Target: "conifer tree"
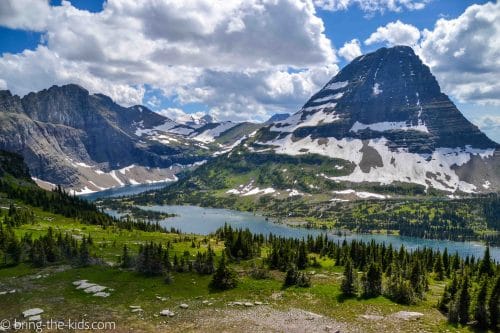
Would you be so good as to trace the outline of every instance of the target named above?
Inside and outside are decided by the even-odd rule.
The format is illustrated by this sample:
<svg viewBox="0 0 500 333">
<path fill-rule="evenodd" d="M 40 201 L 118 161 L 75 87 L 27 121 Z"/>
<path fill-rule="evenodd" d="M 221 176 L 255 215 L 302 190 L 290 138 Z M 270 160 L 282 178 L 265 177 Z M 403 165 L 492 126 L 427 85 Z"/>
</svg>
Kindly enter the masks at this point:
<svg viewBox="0 0 500 333">
<path fill-rule="evenodd" d="M 493 276 L 494 274 L 494 267 L 492 262 L 491 259 L 489 246 L 487 247 L 486 247 L 484 255 L 482 260 L 479 265 L 479 275 L 485 274 L 489 276 Z"/>
<path fill-rule="evenodd" d="M 283 286 L 286 287 L 292 286 L 296 284 L 298 279 L 298 273 L 294 265 L 290 265 L 286 273 L 284 281 Z"/>
<path fill-rule="evenodd" d="M 302 241 L 301 241 L 299 246 L 297 258 L 297 268 L 300 270 L 306 269 L 308 261 L 305 243 Z"/>
<path fill-rule="evenodd" d="M 436 258 L 435 263 L 433 269 L 436 275 L 436 280 L 440 281 L 444 280 L 445 272 L 443 260 L 443 258 L 442 256 L 438 254 L 438 255 Z"/>
<path fill-rule="evenodd" d="M 474 309 L 473 314 L 474 318 L 477 322 L 477 326 L 482 329 L 486 329 L 488 326 L 489 316 L 487 306 L 487 302 L 488 284 L 487 279 L 483 279 L 480 285 L 479 290 L 476 296 Z"/>
<path fill-rule="evenodd" d="M 232 289 L 236 287 L 238 282 L 236 275 L 236 273 L 227 266 L 225 254 L 223 253 L 216 270 L 211 281 L 210 286 L 215 289 L 221 290 L 225 290 Z"/>
<path fill-rule="evenodd" d="M 122 254 L 121 259 L 121 265 L 119 265 L 123 268 L 130 268 L 132 265 L 132 259 L 129 254 L 128 247 L 125 245 L 124 245 Z"/>
<path fill-rule="evenodd" d="M 382 273 L 380 267 L 377 263 L 371 262 L 368 267 L 367 271 L 363 277 L 363 295 L 366 297 L 376 297 L 382 294 Z"/>
<path fill-rule="evenodd" d="M 490 316 L 490 326 L 493 330 L 497 329 L 500 322 L 500 274 L 498 274 L 494 282 L 493 286 L 488 303 L 488 305 Z"/>
<path fill-rule="evenodd" d="M 353 267 L 352 262 L 349 258 L 345 264 L 344 273 L 344 277 L 342 281 L 341 288 L 342 293 L 347 296 L 355 296 L 357 293 L 357 275 Z"/>
<path fill-rule="evenodd" d="M 469 317 L 470 302 L 471 298 L 470 297 L 470 291 L 469 278 L 467 272 L 462 281 L 461 287 L 457 295 L 456 305 L 457 307 L 458 322 L 462 324 L 466 324 L 469 320 L 470 316 Z"/>
<path fill-rule="evenodd" d="M 90 265 L 90 254 L 88 246 L 86 241 L 84 240 L 83 240 L 80 246 L 79 251 L 78 265 L 84 267 Z"/>
</svg>

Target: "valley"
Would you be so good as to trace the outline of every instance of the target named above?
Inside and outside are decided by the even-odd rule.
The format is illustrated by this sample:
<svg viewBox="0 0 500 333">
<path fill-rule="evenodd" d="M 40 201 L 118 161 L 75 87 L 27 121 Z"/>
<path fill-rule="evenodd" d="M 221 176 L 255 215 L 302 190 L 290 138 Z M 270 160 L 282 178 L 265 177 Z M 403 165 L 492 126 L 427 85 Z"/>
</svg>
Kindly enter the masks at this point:
<svg viewBox="0 0 500 333">
<path fill-rule="evenodd" d="M 144 106 L 121 106 L 105 95 L 90 92 L 75 84 L 52 87 L 20 97 L 4 89 L 0 94 L 0 319 L 43 325 L 44 320 L 114 323 L 107 331 L 272 332 L 449 332 L 498 331 L 500 307 L 500 146 L 468 121 L 442 91 L 435 77 L 410 47 L 396 45 L 359 56 L 337 73 L 293 115 L 278 114 L 262 123 L 219 121 L 208 115 L 173 120 Z M 16 331 L 9 325 L 0 331 Z"/>
</svg>

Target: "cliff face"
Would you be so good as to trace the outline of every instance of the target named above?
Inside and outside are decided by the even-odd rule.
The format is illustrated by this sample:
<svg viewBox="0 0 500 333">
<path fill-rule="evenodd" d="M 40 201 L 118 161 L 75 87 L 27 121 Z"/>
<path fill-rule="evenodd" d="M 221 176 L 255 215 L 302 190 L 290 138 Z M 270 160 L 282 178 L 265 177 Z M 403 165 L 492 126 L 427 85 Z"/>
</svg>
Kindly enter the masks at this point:
<svg viewBox="0 0 500 333">
<path fill-rule="evenodd" d="M 86 90 L 76 85 L 67 85 L 62 87 L 55 86 L 37 93 L 31 93 L 22 98 L 12 95 L 7 91 L 0 91 L 0 149 L 17 152 L 25 158 L 33 176 L 51 183 L 60 184 L 70 188 L 95 190 L 122 184 L 173 179 L 173 173 L 170 167 L 175 164 L 189 164 L 198 161 L 200 157 L 195 156 L 186 148 L 170 146 L 149 140 L 145 140 L 136 135 L 134 125 L 139 123 L 150 128 L 172 121 L 141 106 L 127 108 L 117 105 L 109 98 L 103 95 L 92 95 Z M 124 176 L 103 175 L 128 166 L 144 170 L 134 179 Z M 156 174 L 152 172 L 148 175 L 147 168 L 157 168 L 164 171 Z"/>
<path fill-rule="evenodd" d="M 386 183 L 401 182 L 415 183 L 448 191 L 497 191 L 500 187 L 500 176 L 499 145 L 491 140 L 465 118 L 447 96 L 441 91 L 438 83 L 428 68 L 409 47 L 399 46 L 391 48 L 383 48 L 369 54 L 358 57 L 336 75 L 295 114 L 286 119 L 274 123 L 260 133 L 261 144 L 272 146 L 275 152 L 294 155 L 312 153 L 349 160 L 358 166 L 350 176 L 344 177 L 338 181 Z"/>
</svg>

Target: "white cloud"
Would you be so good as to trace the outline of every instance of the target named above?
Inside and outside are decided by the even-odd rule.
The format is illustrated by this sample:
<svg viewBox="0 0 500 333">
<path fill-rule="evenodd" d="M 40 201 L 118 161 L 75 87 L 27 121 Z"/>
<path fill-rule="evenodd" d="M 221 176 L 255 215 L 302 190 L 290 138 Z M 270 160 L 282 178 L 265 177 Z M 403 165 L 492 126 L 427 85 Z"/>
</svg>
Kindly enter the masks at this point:
<svg viewBox="0 0 500 333">
<path fill-rule="evenodd" d="M 474 123 L 492 139 L 499 143 L 500 143 L 500 115 L 486 115 L 481 117 L 472 119 Z"/>
<path fill-rule="evenodd" d="M 362 54 L 360 43 L 358 39 L 354 39 L 350 41 L 345 43 L 342 48 L 339 49 L 338 54 L 346 60 L 351 61 Z"/>
<path fill-rule="evenodd" d="M 179 99 L 181 103 L 205 103 L 211 106 L 210 114 L 221 120 L 265 120 L 271 115 L 277 112 L 294 112 L 303 105 L 306 100 L 338 72 L 338 65 L 318 66 L 292 73 L 285 70 L 275 69 L 237 72 L 231 71 L 213 71 L 207 70 L 194 85 L 195 89 L 187 88 L 179 91 Z"/>
<path fill-rule="evenodd" d="M 433 30 L 424 30 L 422 40 L 417 51 L 422 58 L 431 68 L 445 92 L 453 96 L 461 102 L 470 102 L 500 105 L 500 3 L 493 3 L 489 2 L 483 5 L 473 5 L 467 8 L 463 14 L 454 19 L 446 19 L 442 18 L 437 21 Z"/>
<path fill-rule="evenodd" d="M 370 45 L 378 43 L 384 43 L 390 46 L 399 45 L 404 45 L 415 46 L 419 39 L 421 35 L 419 30 L 415 26 L 408 24 L 403 23 L 398 20 L 397 21 L 388 23 L 386 26 L 380 27 L 366 39 L 364 43 L 367 45 Z"/>
<path fill-rule="evenodd" d="M 346 10 L 352 6 L 356 6 L 365 12 L 372 14 L 377 12 L 384 13 L 385 11 L 400 12 L 404 10 L 422 10 L 430 0 L 314 0 L 314 4 L 323 10 L 334 11 Z"/>
<path fill-rule="evenodd" d="M 0 3 L 0 26 L 4 26 L 13 29 L 21 29 L 35 31 L 40 31 L 45 30 L 50 10 L 48 0 L 2 0 Z"/>
<path fill-rule="evenodd" d="M 160 106 L 161 102 L 159 98 L 155 96 L 150 97 L 146 103 L 149 107 L 156 108 L 158 108 Z"/>
<path fill-rule="evenodd" d="M 247 112 L 279 109 L 286 105 L 298 108 L 297 98 L 293 98 L 294 103 L 285 101 L 285 96 L 301 96 L 328 81 L 329 77 L 318 83 L 315 77 L 333 67 L 336 60 L 330 41 L 325 35 L 323 22 L 316 14 L 312 0 L 275 0 L 271 1 L 251 0 L 219 1 L 214 5 L 213 0 L 163 1 L 108 0 L 100 13 L 93 13 L 75 8 L 69 2 L 63 1 L 62 6 L 51 7 L 48 13 L 40 12 L 44 20 L 44 44 L 31 51 L 3 55 L 0 59 L 0 77 L 14 93 L 22 95 L 54 84 L 77 83 L 94 92 L 101 92 L 126 105 L 137 104 L 143 100 L 145 85 L 158 89 L 167 97 L 175 98 L 182 103 L 198 101 L 220 112 Z M 267 79 L 281 74 L 290 82 L 269 84 Z M 19 21 L 27 20 L 28 12 L 18 11 L 12 15 Z M 250 82 L 262 86 L 244 89 Z"/>
</svg>

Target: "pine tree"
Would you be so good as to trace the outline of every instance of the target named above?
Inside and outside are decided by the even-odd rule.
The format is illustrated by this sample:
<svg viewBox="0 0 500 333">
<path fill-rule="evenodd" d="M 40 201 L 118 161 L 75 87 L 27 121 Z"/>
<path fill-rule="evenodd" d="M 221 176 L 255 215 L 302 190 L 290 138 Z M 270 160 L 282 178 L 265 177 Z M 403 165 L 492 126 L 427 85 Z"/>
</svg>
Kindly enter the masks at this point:
<svg viewBox="0 0 500 333">
<path fill-rule="evenodd" d="M 299 246 L 297 260 L 297 268 L 300 270 L 302 270 L 306 268 L 308 262 L 306 248 L 305 243 L 302 241 Z"/>
<path fill-rule="evenodd" d="M 298 274 L 297 279 L 296 286 L 303 288 L 306 288 L 311 286 L 311 282 L 310 279 L 305 272 L 302 272 Z"/>
<path fill-rule="evenodd" d="M 415 293 L 419 298 L 423 298 L 424 293 L 426 288 L 427 288 L 427 280 L 421 261 L 417 259 L 418 260 L 415 260 L 412 266 L 410 274 L 410 282 L 411 286 L 415 292 Z"/>
<path fill-rule="evenodd" d="M 357 275 L 353 267 L 352 262 L 349 258 L 345 264 L 344 273 L 344 277 L 342 281 L 341 288 L 343 294 L 347 296 L 355 296 L 357 293 Z"/>
<path fill-rule="evenodd" d="M 222 254 L 221 260 L 219 262 L 216 270 L 211 281 L 210 286 L 212 288 L 220 290 L 225 290 L 232 289 L 236 287 L 238 282 L 236 275 L 236 273 L 227 266 L 225 254 Z"/>
<path fill-rule="evenodd" d="M 84 267 L 90 265 L 90 255 L 88 246 L 86 241 L 84 240 L 83 240 L 80 246 L 79 251 L 78 265 Z"/>
<path fill-rule="evenodd" d="M 43 245 L 40 240 L 35 240 L 31 249 L 31 258 L 32 264 L 36 267 L 43 267 L 47 265 L 47 262 L 45 252 Z"/>
<path fill-rule="evenodd" d="M 486 329 L 488 327 L 489 317 L 487 306 L 487 302 L 488 284 L 487 279 L 483 279 L 480 285 L 479 290 L 476 296 L 474 310 L 473 312 L 474 318 L 477 322 L 477 326 L 482 329 Z"/>
<path fill-rule="evenodd" d="M 462 324 L 466 324 L 469 320 L 470 316 L 469 315 L 470 302 L 469 279 L 468 275 L 466 274 L 463 279 L 460 290 L 457 295 L 457 306 L 458 322 Z"/>
<path fill-rule="evenodd" d="M 445 273 L 444 268 L 443 257 L 440 255 L 439 254 L 436 258 L 435 263 L 433 269 L 436 275 L 436 280 L 440 281 L 444 280 Z"/>
<path fill-rule="evenodd" d="M 129 254 L 128 247 L 125 245 L 124 245 L 122 254 L 121 259 L 121 265 L 119 265 L 123 268 L 130 268 L 132 265 L 132 259 Z"/>
<path fill-rule="evenodd" d="M 382 294 L 382 273 L 380 267 L 377 263 L 372 262 L 369 266 L 367 271 L 363 277 L 363 295 L 366 297 L 376 297 Z"/>
<path fill-rule="evenodd" d="M 500 322 L 500 274 L 498 274 L 494 282 L 493 286 L 488 303 L 489 313 L 490 311 L 490 326 L 493 330 L 497 329 Z"/>
<path fill-rule="evenodd" d="M 298 279 L 298 273 L 294 265 L 291 265 L 288 269 L 286 273 L 284 281 L 283 286 L 286 287 L 292 286 L 296 284 Z"/>
<path fill-rule="evenodd" d="M 485 274 L 489 276 L 493 276 L 494 274 L 494 266 L 491 260 L 490 251 L 489 246 L 487 246 L 482 260 L 480 263 L 479 268 L 479 275 Z"/>
</svg>

